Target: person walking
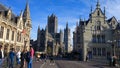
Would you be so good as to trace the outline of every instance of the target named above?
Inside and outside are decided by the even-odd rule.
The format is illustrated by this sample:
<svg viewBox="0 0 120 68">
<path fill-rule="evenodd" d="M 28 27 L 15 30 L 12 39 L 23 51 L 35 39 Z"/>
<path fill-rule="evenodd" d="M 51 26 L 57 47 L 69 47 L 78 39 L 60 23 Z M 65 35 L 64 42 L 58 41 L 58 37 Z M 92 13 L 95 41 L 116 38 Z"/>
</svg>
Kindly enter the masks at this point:
<svg viewBox="0 0 120 68">
<path fill-rule="evenodd" d="M 13 47 L 9 53 L 9 68 L 14 68 L 14 58 L 15 54 L 14 49 Z"/>
<path fill-rule="evenodd" d="M 34 55 L 34 50 L 32 46 L 30 46 L 30 50 L 27 54 L 28 58 L 30 53 L 30 56 L 28 64 L 28 68 L 32 68 L 32 63 Z"/>
</svg>

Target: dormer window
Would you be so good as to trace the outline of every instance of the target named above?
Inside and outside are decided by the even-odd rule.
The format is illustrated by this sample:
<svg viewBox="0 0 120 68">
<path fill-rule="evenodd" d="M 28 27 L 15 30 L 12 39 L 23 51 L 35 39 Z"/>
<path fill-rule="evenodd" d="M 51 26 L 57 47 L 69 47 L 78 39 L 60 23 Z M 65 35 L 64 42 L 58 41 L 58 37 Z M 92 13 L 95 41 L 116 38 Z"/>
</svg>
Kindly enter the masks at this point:
<svg viewBox="0 0 120 68">
<path fill-rule="evenodd" d="M 9 19 L 11 19 L 11 12 L 12 11 L 8 10 L 7 17 Z"/>
</svg>

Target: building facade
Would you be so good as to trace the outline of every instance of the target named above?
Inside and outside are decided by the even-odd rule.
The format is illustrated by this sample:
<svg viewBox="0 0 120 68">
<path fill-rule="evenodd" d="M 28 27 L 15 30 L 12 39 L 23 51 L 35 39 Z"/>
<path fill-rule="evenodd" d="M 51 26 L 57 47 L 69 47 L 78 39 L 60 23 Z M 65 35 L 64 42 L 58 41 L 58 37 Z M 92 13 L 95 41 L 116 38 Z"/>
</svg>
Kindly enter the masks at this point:
<svg viewBox="0 0 120 68">
<path fill-rule="evenodd" d="M 50 16 L 48 16 L 48 21 L 47 25 L 45 29 L 40 29 L 40 27 L 38 27 L 37 42 L 37 49 L 36 47 L 37 51 L 38 51 L 42 52 L 46 54 L 53 55 L 58 55 L 59 52 L 61 52 L 63 51 L 59 49 L 63 49 L 63 32 L 60 30 L 59 34 L 57 31 L 58 25 L 58 21 L 57 17 L 53 14 Z"/>
<path fill-rule="evenodd" d="M 10 52 L 8 51 L 12 48 L 15 48 L 16 50 L 17 51 L 24 48 L 29 46 L 30 44 L 30 35 L 31 25 L 31 21 L 29 7 L 28 3 L 27 2 L 24 12 L 21 12 L 19 16 L 17 16 L 13 13 L 11 9 L 4 6 L 5 5 L 0 4 L 0 44 L 2 45 L 5 52 L 5 53 Z"/>
<path fill-rule="evenodd" d="M 115 38 L 113 38 L 115 42 L 113 43 L 114 45 L 112 48 L 112 52 L 114 52 L 114 55 L 117 56 L 118 59 L 120 59 L 120 23 L 119 23 L 114 31 L 114 35 L 112 36 Z"/>
<path fill-rule="evenodd" d="M 71 40 L 70 29 L 68 28 L 68 24 L 67 22 L 66 27 L 64 30 L 64 39 L 65 51 L 66 53 L 70 53 L 72 51 L 71 46 Z"/>
<path fill-rule="evenodd" d="M 112 44 L 114 43 L 114 31 L 115 31 L 118 24 L 118 22 L 114 16 L 109 19 L 107 19 L 105 11 L 105 7 L 103 12 L 102 10 L 101 10 L 99 1 L 98 0 L 96 7 L 94 11 L 93 12 L 91 7 L 91 11 L 89 15 L 89 19 L 88 20 L 84 20 L 80 19 L 79 24 L 76 25 L 76 28 L 74 32 L 73 33 L 73 41 L 74 49 L 73 47 L 74 51 L 75 51 L 79 52 L 83 61 L 87 60 L 86 59 L 86 56 L 89 56 L 89 58 L 96 59 L 100 59 L 98 58 L 105 59 L 110 56 L 113 56 L 113 51 L 112 53 L 113 48 Z M 110 39 L 113 42 L 109 42 Z"/>
</svg>

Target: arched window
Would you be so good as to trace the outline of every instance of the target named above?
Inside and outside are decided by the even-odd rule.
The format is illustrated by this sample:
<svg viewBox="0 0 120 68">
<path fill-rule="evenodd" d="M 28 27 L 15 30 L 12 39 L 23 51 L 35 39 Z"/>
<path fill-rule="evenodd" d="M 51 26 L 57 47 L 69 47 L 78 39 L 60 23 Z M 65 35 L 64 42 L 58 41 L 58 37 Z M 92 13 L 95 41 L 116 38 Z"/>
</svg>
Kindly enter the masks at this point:
<svg viewBox="0 0 120 68">
<path fill-rule="evenodd" d="M 98 17 L 100 14 L 99 10 L 97 13 Z"/>
<path fill-rule="evenodd" d="M 3 38 L 4 28 L 2 25 L 0 28 L 0 38 Z"/>
<path fill-rule="evenodd" d="M 92 37 L 92 42 L 95 43 L 96 43 L 96 35 L 93 34 Z"/>
<path fill-rule="evenodd" d="M 101 30 L 101 22 L 99 20 L 96 25 L 96 30 Z"/>
<path fill-rule="evenodd" d="M 93 55 L 97 55 L 96 50 L 97 52 L 96 48 L 93 48 Z"/>
<path fill-rule="evenodd" d="M 14 39 L 14 31 L 12 31 L 12 42 Z"/>
<path fill-rule="evenodd" d="M 10 29 L 7 29 L 6 39 L 9 40 L 9 37 Z"/>
<path fill-rule="evenodd" d="M 97 37 L 98 41 L 96 42 L 100 43 L 101 42 L 100 37 L 100 35 L 97 35 Z"/>
</svg>

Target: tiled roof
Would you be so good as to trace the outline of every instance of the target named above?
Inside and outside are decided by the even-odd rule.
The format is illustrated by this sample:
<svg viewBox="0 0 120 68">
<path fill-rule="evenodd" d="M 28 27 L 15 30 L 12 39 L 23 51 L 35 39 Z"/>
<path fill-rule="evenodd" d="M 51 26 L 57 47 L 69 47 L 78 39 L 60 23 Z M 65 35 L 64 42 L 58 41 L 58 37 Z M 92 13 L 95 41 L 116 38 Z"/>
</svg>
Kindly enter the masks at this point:
<svg viewBox="0 0 120 68">
<path fill-rule="evenodd" d="M 5 5 L 0 4 L 0 11 L 4 11 L 8 9 L 4 6 Z"/>
<path fill-rule="evenodd" d="M 112 17 L 106 21 L 108 21 L 108 23 L 111 21 L 113 17 Z"/>
</svg>

